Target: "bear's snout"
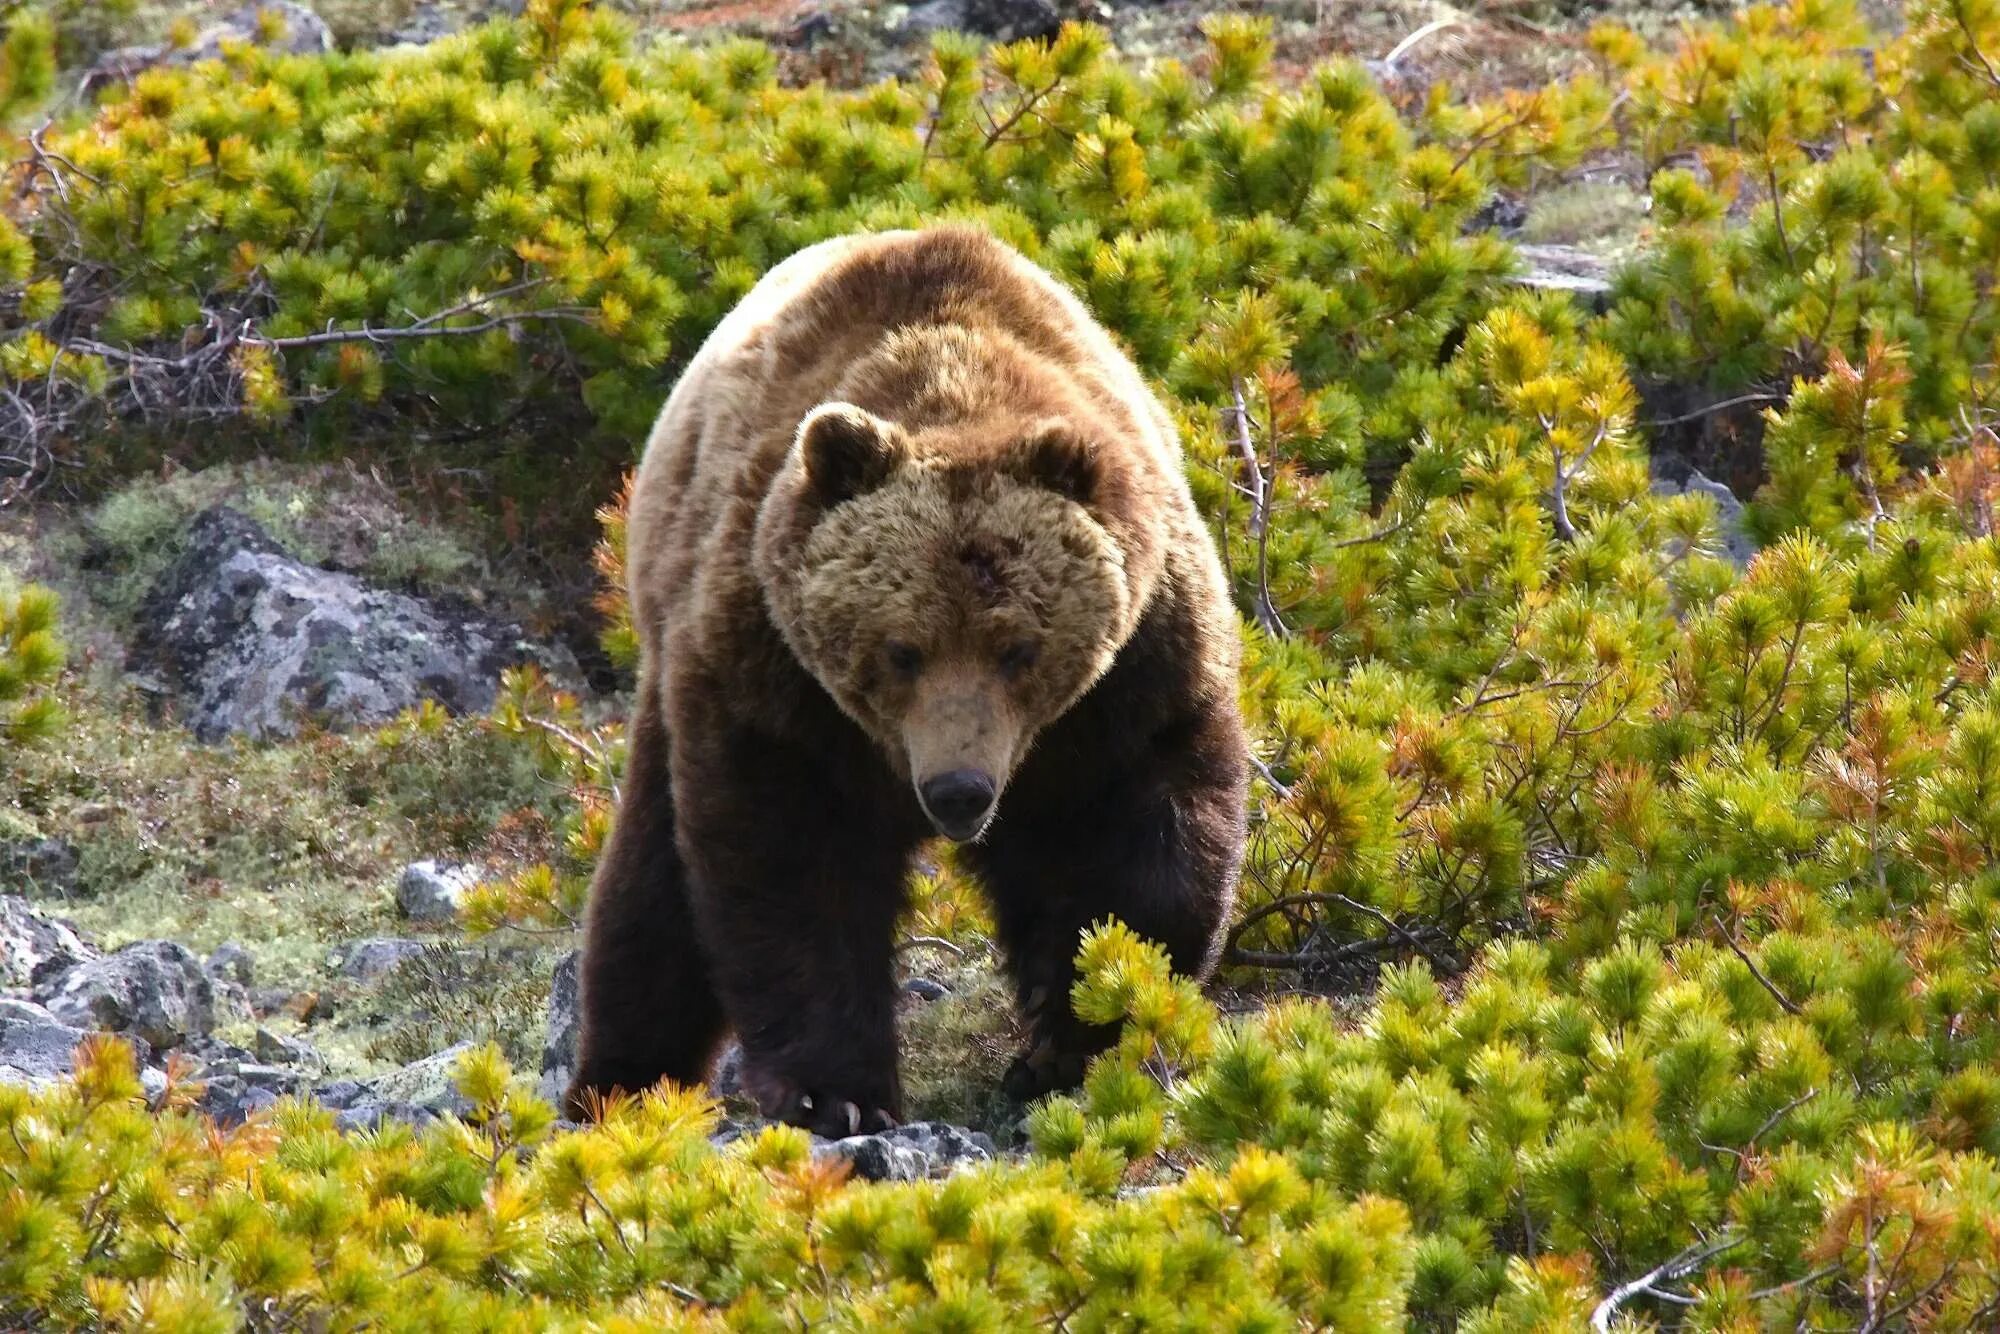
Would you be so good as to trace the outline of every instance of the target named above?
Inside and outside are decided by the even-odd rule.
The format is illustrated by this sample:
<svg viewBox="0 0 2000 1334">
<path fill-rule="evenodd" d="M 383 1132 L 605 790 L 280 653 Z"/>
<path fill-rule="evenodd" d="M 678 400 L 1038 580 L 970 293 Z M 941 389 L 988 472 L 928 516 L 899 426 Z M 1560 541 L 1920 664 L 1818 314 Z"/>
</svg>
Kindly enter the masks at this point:
<svg viewBox="0 0 2000 1334">
<path fill-rule="evenodd" d="M 938 831 L 954 841 L 963 842 L 977 836 L 984 828 L 995 801 L 996 787 L 991 775 L 975 768 L 959 768 L 923 780 L 918 790 L 926 813 Z"/>
</svg>

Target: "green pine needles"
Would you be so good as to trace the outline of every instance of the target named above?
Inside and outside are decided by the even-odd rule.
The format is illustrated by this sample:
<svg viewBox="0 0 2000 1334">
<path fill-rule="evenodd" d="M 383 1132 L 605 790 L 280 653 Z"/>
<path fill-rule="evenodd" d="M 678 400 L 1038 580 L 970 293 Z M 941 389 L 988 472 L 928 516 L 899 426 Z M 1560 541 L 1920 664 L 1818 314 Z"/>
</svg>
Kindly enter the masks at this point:
<svg viewBox="0 0 2000 1334">
<path fill-rule="evenodd" d="M 63 714 L 58 702 L 48 691 L 64 664 L 63 649 L 56 636 L 57 598 L 47 589 L 35 586 L 12 592 L 0 584 L 0 744 L 23 744 L 49 736 L 60 726 Z"/>
</svg>

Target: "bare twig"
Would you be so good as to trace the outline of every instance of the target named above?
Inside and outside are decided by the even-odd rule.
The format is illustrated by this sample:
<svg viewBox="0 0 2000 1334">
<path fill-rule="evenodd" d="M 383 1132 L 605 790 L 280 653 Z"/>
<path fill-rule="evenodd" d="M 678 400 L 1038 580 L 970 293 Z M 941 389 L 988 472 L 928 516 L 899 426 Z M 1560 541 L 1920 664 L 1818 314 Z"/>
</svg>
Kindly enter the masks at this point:
<svg viewBox="0 0 2000 1334">
<path fill-rule="evenodd" d="M 1974 59 L 1989 81 L 2000 89 L 2000 73 L 1981 49 L 1965 12 L 1964 0 L 1953 0 L 1952 7 L 1953 18 L 1959 28 Z"/>
<path fill-rule="evenodd" d="M 1380 62 L 1385 69 L 1393 69 L 1397 62 L 1412 49 L 1434 33 L 1459 25 L 1462 20 L 1454 15 L 1434 19 L 1415 30 L 1400 41 Z"/>
<path fill-rule="evenodd" d="M 1340 549 L 1369 544 L 1385 540 L 1401 530 L 1407 525 L 1409 516 L 1405 515 L 1382 527 L 1354 537 L 1338 540 L 1326 545 L 1331 549 Z"/>
<path fill-rule="evenodd" d="M 1246 752 L 1248 761 L 1280 800 L 1289 799 L 1292 790 L 1277 778 L 1267 764 L 1252 751 Z"/>
<path fill-rule="evenodd" d="M 1744 1142 L 1740 1148 L 1702 1143 L 1703 1148 L 1736 1158 L 1740 1163 L 1759 1141 L 1793 1111 L 1818 1095 L 1819 1090 L 1815 1087 L 1790 1100 L 1775 1110 Z"/>
<path fill-rule="evenodd" d="M 966 949 L 944 938 L 936 936 L 910 936 L 901 941 L 898 946 L 899 950 L 927 947 L 941 949 L 961 959 L 966 956 Z"/>
<path fill-rule="evenodd" d="M 1686 424 L 1736 407 L 1757 404 L 1783 403 L 1787 398 L 1786 394 L 1763 391 L 1745 394 L 1717 402 L 1691 412 L 1667 418 L 1651 419 L 1645 424 L 1650 429 Z"/>
<path fill-rule="evenodd" d="M 1741 1244 L 1744 1238 L 1737 1236 L 1718 1241 L 1694 1243 L 1671 1259 L 1636 1279 L 1619 1286 L 1603 1299 L 1593 1311 L 1590 1322 L 1592 1330 L 1604 1334 L 1621 1306 L 1642 1295 L 1648 1295 L 1685 1305 L 1688 1300 L 1678 1294 L 1662 1291 L 1655 1285 L 1680 1279 L 1694 1272 L 1713 1258 Z"/>
<path fill-rule="evenodd" d="M 1732 951 L 1746 966 L 1757 981 L 1777 1002 L 1785 1013 L 1794 1016 L 1802 1014 L 1801 1007 L 1777 987 L 1762 971 L 1738 942 L 1720 916 L 1712 914 L 1712 921 Z"/>
<path fill-rule="evenodd" d="M 1565 540 L 1574 540 L 1576 533 L 1568 513 L 1567 498 L 1569 485 L 1579 474 L 1610 433 L 1611 423 L 1607 420 L 1599 423 L 1592 440 L 1577 456 L 1569 467 L 1565 468 L 1561 447 L 1552 445 L 1553 468 L 1552 499 L 1553 516 L 1558 535 Z M 1553 432 L 1554 422 L 1544 418 L 1541 423 L 1546 434 Z"/>
<path fill-rule="evenodd" d="M 1250 533 L 1257 543 L 1256 589 L 1254 612 L 1260 626 L 1274 638 L 1283 638 L 1288 633 L 1272 601 L 1268 581 L 1268 532 L 1273 487 L 1256 453 L 1250 430 L 1250 420 L 1242 380 L 1234 380 L 1234 405 L 1226 411 L 1234 416 L 1237 450 L 1244 464 L 1251 503 Z"/>
</svg>

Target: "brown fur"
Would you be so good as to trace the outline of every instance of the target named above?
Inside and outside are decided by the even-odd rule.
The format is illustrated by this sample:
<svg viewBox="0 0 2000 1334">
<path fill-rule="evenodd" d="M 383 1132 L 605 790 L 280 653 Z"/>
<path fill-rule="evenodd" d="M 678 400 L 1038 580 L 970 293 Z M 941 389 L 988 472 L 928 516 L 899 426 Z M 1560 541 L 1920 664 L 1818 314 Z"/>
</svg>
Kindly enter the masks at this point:
<svg viewBox="0 0 2000 1334">
<path fill-rule="evenodd" d="M 660 415 L 635 486 L 629 531 L 632 600 L 643 649 L 638 702 L 620 817 L 593 889 L 584 954 L 582 1051 L 570 1096 L 701 1078 L 726 1027 L 744 1043 L 746 1084 L 768 1113 L 836 1134 L 901 1116 L 894 1036 L 892 936 L 912 852 L 934 832 L 914 789 L 930 775 L 973 766 L 1003 792 L 993 818 L 963 849 L 991 897 L 1034 1038 L 1008 1084 L 1023 1096 L 1072 1083 L 1108 1034 L 1082 1029 L 1067 1008 L 1079 932 L 1110 915 L 1166 945 L 1178 969 L 1205 974 L 1231 900 L 1244 837 L 1245 750 L 1237 704 L 1238 637 L 1216 556 L 1184 485 L 1174 429 L 1134 368 L 1074 298 L 1014 251 L 971 229 L 943 228 L 827 241 L 776 267 L 698 351 Z"/>
</svg>

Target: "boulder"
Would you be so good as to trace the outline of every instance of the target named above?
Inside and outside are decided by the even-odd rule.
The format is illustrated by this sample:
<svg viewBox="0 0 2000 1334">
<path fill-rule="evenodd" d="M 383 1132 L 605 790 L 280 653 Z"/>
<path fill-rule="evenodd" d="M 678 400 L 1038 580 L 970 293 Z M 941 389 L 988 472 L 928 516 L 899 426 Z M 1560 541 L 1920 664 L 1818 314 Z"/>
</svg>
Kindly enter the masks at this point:
<svg viewBox="0 0 2000 1334">
<path fill-rule="evenodd" d="M 404 918 L 423 922 L 446 922 L 454 920 L 465 894 L 485 878 L 485 871 L 477 865 L 425 860 L 406 866 L 398 880 L 397 901 Z"/>
<path fill-rule="evenodd" d="M 254 984 L 254 961 L 247 948 L 237 942 L 230 941 L 217 948 L 204 962 L 204 968 L 212 978 L 230 982 L 247 990 Z"/>
<path fill-rule="evenodd" d="M 964 1167 L 991 1161 L 997 1152 L 989 1135 L 941 1122 L 916 1122 L 879 1133 L 817 1142 L 813 1153 L 817 1159 L 840 1158 L 850 1162 L 854 1176 L 873 1181 L 907 1181 L 947 1175 Z"/>
<path fill-rule="evenodd" d="M 528 646 L 518 630 L 471 610 L 372 586 L 350 574 L 310 566 L 289 556 L 251 520 L 223 504 L 195 516 L 181 558 L 161 575 L 143 602 L 130 665 L 179 695 L 184 718 L 199 740 L 214 741 L 231 734 L 259 737 L 296 735 L 306 717 L 332 729 L 380 723 L 427 699 L 458 713 L 482 713 L 493 703 L 503 669 L 538 657 L 560 675 L 569 669 Z"/>
<path fill-rule="evenodd" d="M 0 1084 L 22 1085 L 40 1089 L 68 1077 L 72 1070 L 75 1049 L 88 1035 L 84 1030 L 62 1023 L 44 1007 L 19 999 L 0 998 Z"/>
<path fill-rule="evenodd" d="M 458 1061 L 475 1046 L 469 1041 L 459 1043 L 396 1070 L 367 1081 L 370 1099 L 387 1104 L 408 1104 L 439 1112 L 462 1114 L 471 1110 L 471 1105 L 458 1090 L 455 1083 Z"/>
<path fill-rule="evenodd" d="M 1714 500 L 1717 510 L 1717 525 L 1723 544 L 1725 557 L 1740 570 L 1747 569 L 1759 548 L 1745 527 L 1745 506 L 1730 488 L 1667 454 L 1658 454 L 1653 457 L 1651 489 L 1660 495 L 1703 494 Z"/>
<path fill-rule="evenodd" d="M 312 1044 L 302 1039 L 279 1034 L 260 1025 L 255 1031 L 254 1044 L 255 1055 L 260 1062 L 316 1073 L 324 1069 L 324 1058 Z"/>
<path fill-rule="evenodd" d="M 541 1097 L 552 1104 L 558 1104 L 574 1073 L 580 1017 L 579 1000 L 580 951 L 571 950 L 557 963 L 553 971 L 547 1014 L 546 1034 L 538 1090 Z"/>
<path fill-rule="evenodd" d="M 1518 285 L 1539 290 L 1557 290 L 1571 293 L 1580 305 L 1595 313 L 1602 313 L 1609 309 L 1612 287 L 1607 260 L 1589 251 L 1575 246 L 1518 244 L 1513 248 L 1522 265 L 1511 278 Z"/>
<path fill-rule="evenodd" d="M 0 842 L 0 892 L 29 892 L 67 894 L 74 888 L 81 857 L 75 846 L 61 839 L 29 839 Z"/>
<path fill-rule="evenodd" d="M 1061 17 L 1051 0 L 926 0 L 910 8 L 898 33 L 902 37 L 927 40 L 931 34 L 942 31 L 957 31 L 973 33 L 1006 43 L 1029 38 L 1053 38 L 1060 29 Z"/>
<path fill-rule="evenodd" d="M 97 957 L 97 952 L 66 923 L 48 916 L 17 895 L 0 895 L 0 989 L 25 989 L 34 986 L 38 978 Z"/>
<path fill-rule="evenodd" d="M 338 948 L 330 961 L 342 975 L 360 981 L 376 981 L 422 955 L 428 947 L 423 941 L 400 937 L 382 937 L 357 940 Z"/>
<path fill-rule="evenodd" d="M 214 1021 L 214 984 L 193 952 L 174 942 L 153 940 L 133 943 L 109 955 L 77 963 L 59 971 L 45 971 L 36 982 L 35 997 L 56 1019 L 79 1029 L 96 1029 L 137 1036 L 156 1048 L 173 1048 L 210 1031 Z"/>
<path fill-rule="evenodd" d="M 307 1077 L 299 1070 L 247 1061 L 218 1061 L 203 1069 L 195 1076 L 204 1086 L 198 1106 L 219 1123 L 226 1126 L 240 1123 L 284 1097 L 307 1092 Z"/>
<path fill-rule="evenodd" d="M 124 81 L 156 66 L 185 66 L 222 57 L 231 45 L 250 45 L 285 54 L 320 54 L 333 50 L 334 40 L 330 27 L 307 6 L 291 0 L 253 0 L 234 9 L 199 31 L 191 41 L 181 45 L 159 43 L 122 47 L 103 53 L 84 74 L 83 88 L 88 91 L 104 84 Z"/>
</svg>

